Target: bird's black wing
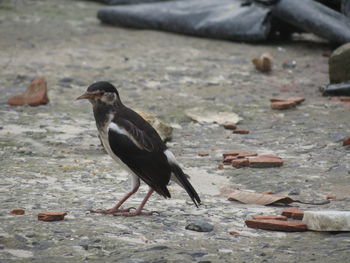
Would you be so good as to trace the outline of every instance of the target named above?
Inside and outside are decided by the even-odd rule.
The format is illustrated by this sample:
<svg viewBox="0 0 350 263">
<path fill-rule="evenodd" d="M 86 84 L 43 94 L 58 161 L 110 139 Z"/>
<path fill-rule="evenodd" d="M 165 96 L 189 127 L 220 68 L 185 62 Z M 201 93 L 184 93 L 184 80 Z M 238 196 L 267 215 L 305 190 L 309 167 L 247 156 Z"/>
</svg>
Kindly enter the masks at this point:
<svg viewBox="0 0 350 263">
<path fill-rule="evenodd" d="M 117 116 L 110 124 L 108 128 L 108 137 L 110 146 L 113 153 L 135 173 L 141 179 L 162 196 L 166 197 L 170 197 L 170 193 L 166 187 L 170 179 L 171 173 L 171 169 L 164 153 L 164 145 L 157 139 L 152 138 L 148 133 L 141 129 L 130 121 L 124 118 Z M 148 125 L 140 126 L 148 128 Z"/>
</svg>

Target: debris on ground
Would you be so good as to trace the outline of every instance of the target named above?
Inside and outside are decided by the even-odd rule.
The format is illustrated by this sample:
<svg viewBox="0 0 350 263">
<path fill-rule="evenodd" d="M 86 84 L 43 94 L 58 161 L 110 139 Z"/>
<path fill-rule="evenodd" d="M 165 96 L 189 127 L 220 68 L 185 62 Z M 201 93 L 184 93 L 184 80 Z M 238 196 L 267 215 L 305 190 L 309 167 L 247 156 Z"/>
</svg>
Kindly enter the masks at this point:
<svg viewBox="0 0 350 263">
<path fill-rule="evenodd" d="M 251 220 L 246 220 L 245 222 L 248 227 L 266 230 L 280 231 L 293 232 L 300 232 L 307 231 L 307 227 L 305 223 L 292 221 L 275 220 L 271 219 L 267 220 L 263 219 L 256 220 L 258 219 L 255 219 Z"/>
<path fill-rule="evenodd" d="M 199 154 L 198 152 L 198 156 L 203 157 L 209 156 L 209 153 L 204 152 L 200 152 Z"/>
<path fill-rule="evenodd" d="M 252 62 L 255 66 L 256 69 L 264 73 L 267 73 L 271 71 L 272 69 L 273 63 L 272 58 L 273 60 L 272 54 L 268 52 L 264 52 L 259 58 L 254 58 L 252 61 Z"/>
<path fill-rule="evenodd" d="M 231 132 L 234 134 L 249 134 L 250 131 L 245 129 L 236 129 Z"/>
<path fill-rule="evenodd" d="M 18 215 L 24 215 L 25 214 L 25 210 L 23 209 L 14 209 L 10 211 L 11 214 Z"/>
<path fill-rule="evenodd" d="M 329 80 L 331 84 L 333 84 L 345 82 L 350 80 L 350 43 L 348 43 L 339 47 L 335 50 L 333 52 L 329 59 L 328 63 L 329 67 Z"/>
<path fill-rule="evenodd" d="M 199 122 L 200 123 L 216 123 L 220 125 L 223 125 L 229 122 L 234 125 L 238 123 L 238 122 L 242 120 L 236 113 L 232 112 L 223 112 L 225 111 L 219 112 L 215 112 L 209 111 L 203 108 L 192 108 L 187 110 L 186 111 L 186 115 L 188 116 L 195 121 Z"/>
<path fill-rule="evenodd" d="M 321 86 L 319 89 L 322 93 L 323 96 L 350 96 L 350 81 L 346 81 L 346 82 L 339 83 L 326 85 L 327 86 Z"/>
<path fill-rule="evenodd" d="M 149 122 L 152 126 L 158 133 L 163 141 L 171 141 L 172 137 L 173 128 L 168 124 L 164 122 L 152 115 L 148 113 L 141 111 L 135 111 L 139 114 L 148 122 Z"/>
<path fill-rule="evenodd" d="M 36 106 L 45 104 L 49 103 L 49 101 L 47 91 L 47 80 L 43 77 L 36 77 L 31 83 L 25 91 L 19 94 L 13 96 L 8 99 L 7 103 L 12 106 L 20 106 L 25 105 Z"/>
<path fill-rule="evenodd" d="M 297 207 L 291 207 L 284 209 L 281 214 L 282 215 L 287 217 L 290 218 L 298 220 L 302 220 L 303 219 L 304 211 L 300 209 Z"/>
<path fill-rule="evenodd" d="M 197 220 L 190 223 L 186 226 L 186 229 L 189 230 L 200 232 L 211 232 L 214 228 L 215 227 L 211 224 L 203 220 Z"/>
<path fill-rule="evenodd" d="M 343 142 L 343 146 L 347 146 L 350 145 L 350 137 L 348 137 L 344 139 Z"/>
<path fill-rule="evenodd" d="M 271 108 L 274 109 L 279 110 L 283 110 L 287 109 L 294 108 L 299 104 L 304 101 L 305 101 L 305 98 L 303 97 L 295 97 L 281 98 L 275 97 L 270 99 L 271 103 Z"/>
<path fill-rule="evenodd" d="M 231 189 L 231 192 L 228 192 L 224 195 L 228 196 L 228 200 L 234 201 L 238 201 L 242 203 L 249 204 L 267 205 L 278 204 L 289 204 L 295 201 L 291 198 L 287 196 L 275 194 L 266 194 L 249 191 L 236 189 Z"/>
<path fill-rule="evenodd" d="M 237 129 L 237 126 L 233 123 L 227 122 L 223 124 L 223 127 L 228 130 L 233 130 Z"/>
<path fill-rule="evenodd" d="M 307 226 L 308 229 L 318 231 L 350 231 L 350 211 L 330 211 L 325 210 L 321 211 L 305 211 L 304 214 L 303 221 Z"/>
<path fill-rule="evenodd" d="M 65 212 L 42 212 L 38 214 L 38 220 L 43 221 L 59 221 L 64 220 L 64 217 L 68 214 Z"/>
<path fill-rule="evenodd" d="M 330 194 L 331 195 L 327 195 L 326 198 L 327 199 L 333 199 L 331 200 L 336 199 L 336 195 Z"/>
<path fill-rule="evenodd" d="M 230 152 L 225 152 L 227 153 L 223 153 L 223 164 L 226 165 L 231 165 L 236 168 L 248 167 L 257 168 L 269 168 L 278 167 L 282 166 L 284 162 L 283 159 L 275 155 L 271 154 L 259 155 L 259 156 L 255 153 Z"/>
<path fill-rule="evenodd" d="M 256 215 L 252 216 L 252 219 L 259 220 L 278 220 L 287 221 L 288 217 L 283 215 Z"/>
</svg>

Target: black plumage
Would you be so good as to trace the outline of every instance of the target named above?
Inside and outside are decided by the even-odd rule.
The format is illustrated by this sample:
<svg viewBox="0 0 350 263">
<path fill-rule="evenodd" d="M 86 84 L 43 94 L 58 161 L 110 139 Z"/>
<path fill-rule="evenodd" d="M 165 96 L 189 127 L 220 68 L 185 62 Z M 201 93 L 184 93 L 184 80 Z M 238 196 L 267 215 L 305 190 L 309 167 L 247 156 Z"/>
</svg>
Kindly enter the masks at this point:
<svg viewBox="0 0 350 263">
<path fill-rule="evenodd" d="M 134 187 L 116 206 L 108 210 L 98 210 L 98 212 L 109 213 L 117 215 L 130 215 L 143 214 L 142 209 L 153 190 L 166 198 L 170 198 L 171 196 L 167 188 L 169 181 L 173 180 L 183 187 L 189 195 L 196 206 L 201 202 L 199 196 L 178 164 L 174 156 L 167 148 L 154 128 L 137 113 L 123 104 L 120 99 L 119 94 L 115 87 L 111 84 L 107 82 L 98 82 L 89 86 L 86 93 L 77 99 L 89 99 L 93 106 L 93 110 L 96 123 L 102 142 L 106 150 L 111 156 L 115 160 L 131 172 L 134 177 Z M 135 213 L 118 209 L 124 201 L 137 191 L 140 179 L 149 185 L 151 189 Z"/>
</svg>

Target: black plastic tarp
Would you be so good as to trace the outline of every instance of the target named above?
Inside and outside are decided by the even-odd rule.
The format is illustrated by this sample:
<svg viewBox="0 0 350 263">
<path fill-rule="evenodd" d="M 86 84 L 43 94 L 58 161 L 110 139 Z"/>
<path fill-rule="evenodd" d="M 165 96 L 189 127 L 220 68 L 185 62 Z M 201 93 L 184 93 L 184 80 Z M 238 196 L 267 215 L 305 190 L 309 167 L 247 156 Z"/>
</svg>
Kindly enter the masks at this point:
<svg viewBox="0 0 350 263">
<path fill-rule="evenodd" d="M 102 22 L 129 27 L 145 29 L 155 29 L 206 37 L 215 38 L 220 38 L 239 41 L 261 41 L 266 39 L 270 31 L 269 13 L 270 9 L 255 5 L 242 5 L 243 1 L 237 0 L 190 0 L 186 1 L 174 1 L 122 6 L 115 6 L 103 8 L 98 12 L 98 17 Z"/>
<path fill-rule="evenodd" d="M 219 38 L 236 41 L 253 42 L 264 41 L 274 34 L 276 30 L 282 31 L 280 35 L 286 35 L 295 31 L 307 31 L 327 39 L 331 42 L 339 44 L 350 42 L 350 18 L 333 9 L 341 7 L 345 14 L 350 0 L 339 1 L 331 8 L 323 4 L 312 0 L 190 0 L 160 1 L 152 3 L 139 3 L 144 1 L 149 2 L 153 0 L 133 0 L 140 4 L 111 6 L 100 9 L 97 16 L 102 22 L 132 28 L 161 30 L 211 38 Z M 99 0 L 103 1 L 118 1 L 118 0 Z M 119 0 L 120 3 L 125 3 L 125 0 Z"/>
</svg>

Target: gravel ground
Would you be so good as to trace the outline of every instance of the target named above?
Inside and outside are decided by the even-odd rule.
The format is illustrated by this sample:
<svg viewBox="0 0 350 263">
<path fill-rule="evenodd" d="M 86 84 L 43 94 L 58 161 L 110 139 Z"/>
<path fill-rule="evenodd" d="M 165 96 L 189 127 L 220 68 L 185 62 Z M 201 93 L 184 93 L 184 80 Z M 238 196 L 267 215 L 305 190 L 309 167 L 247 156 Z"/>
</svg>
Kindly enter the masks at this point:
<svg viewBox="0 0 350 263">
<path fill-rule="evenodd" d="M 324 200 L 326 195 L 333 194 L 338 198 L 325 205 L 294 204 L 308 210 L 349 210 L 349 148 L 341 145 L 342 138 L 349 136 L 350 120 L 349 108 L 321 96 L 317 87 L 328 82 L 328 58 L 321 55 L 331 49 L 327 43 L 310 35 L 296 36 L 296 41 L 254 45 L 197 38 L 147 30 L 132 30 L 102 25 L 95 17 L 100 4 L 87 1 L 1 0 L 0 5 L 0 90 L 0 157 L 0 262 L 272 262 L 345 262 L 349 260 L 350 234 L 322 232 L 285 233 L 251 229 L 243 223 L 252 214 L 280 213 L 283 207 L 247 205 L 229 201 L 219 194 L 221 187 L 228 187 L 295 195 L 295 199 Z M 158 211 L 160 215 L 124 218 L 87 213 L 90 208 L 110 208 L 129 188 L 128 176 L 102 149 L 98 139 L 90 105 L 86 102 L 74 100 L 95 80 L 108 80 L 118 86 L 123 101 L 133 108 L 149 112 L 174 126 L 173 140 L 167 144 L 175 154 L 203 199 L 203 205 L 196 209 L 184 191 L 173 185 L 169 186 L 173 199 L 165 200 L 155 194 L 145 208 Z M 218 169 L 223 153 L 231 150 L 276 154 L 284 159 L 285 165 L 279 168 L 260 169 L 227 167 Z M 215 111 L 232 111 L 244 118 L 238 127 L 251 130 L 247 135 L 234 134 L 215 124 L 199 124 L 191 121 L 184 112 L 192 107 L 201 107 Z M 32 107 L 10 107 L 5 103 L 8 97 L 23 90 L 35 76 L 44 76 L 48 79 L 50 104 L 44 106 Z M 306 100 L 294 110 L 280 111 L 271 110 L 269 100 L 273 96 L 305 96 Z M 251 59 L 267 51 L 274 56 L 274 71 L 270 74 L 261 74 L 252 67 Z M 37 221 L 37 214 L 44 211 L 67 211 L 65 221 L 50 222 Z M 212 232 L 196 232 L 184 229 L 187 224 L 196 220 L 203 220 L 215 226 Z M 136 206 L 148 189 L 143 184 L 140 192 L 128 204 Z M 8 213 L 15 208 L 26 209 L 26 214 L 21 216 Z M 296 68 L 283 69 L 282 64 L 295 60 Z M 209 156 L 199 157 L 198 152 L 208 152 Z M 228 230 L 238 231 L 238 235 L 229 235 Z"/>
</svg>

